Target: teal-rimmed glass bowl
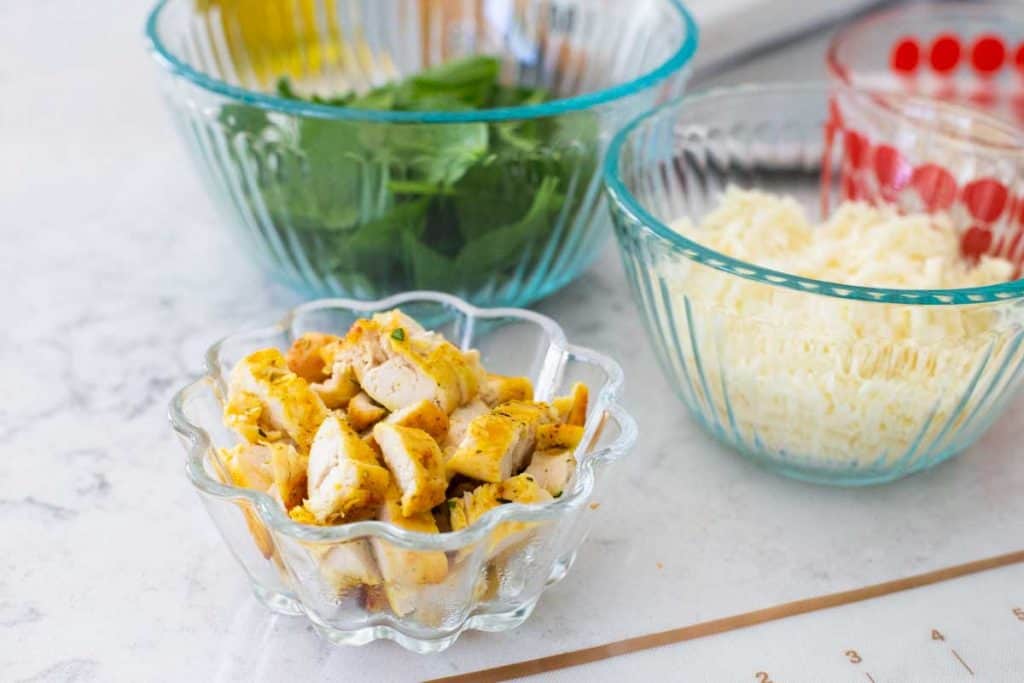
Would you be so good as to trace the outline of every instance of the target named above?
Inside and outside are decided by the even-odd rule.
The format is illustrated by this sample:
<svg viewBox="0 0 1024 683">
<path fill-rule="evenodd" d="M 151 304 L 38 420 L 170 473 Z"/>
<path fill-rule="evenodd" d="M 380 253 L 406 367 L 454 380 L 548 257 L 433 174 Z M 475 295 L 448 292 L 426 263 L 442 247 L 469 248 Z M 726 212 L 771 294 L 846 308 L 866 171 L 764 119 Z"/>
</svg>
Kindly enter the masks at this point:
<svg viewBox="0 0 1024 683">
<path fill-rule="evenodd" d="M 231 0 L 161 0 L 150 15 L 146 28 L 151 50 L 161 68 L 163 90 L 181 134 L 187 141 L 208 189 L 245 249 L 279 279 L 309 296 L 343 296 L 366 300 L 414 289 L 444 290 L 481 306 L 523 306 L 567 285 L 590 265 L 611 228 L 600 183 L 600 162 L 612 133 L 644 110 L 681 92 L 697 42 L 697 27 L 679 0 L 639 0 L 629 3 L 548 0 L 459 2 L 412 0 L 271 0 L 260 4 Z M 548 90 L 554 100 L 524 106 L 462 111 L 381 111 L 325 105 L 274 95 L 278 77 L 288 76 L 298 92 L 361 92 L 471 54 L 498 57 L 502 83 Z"/>
<path fill-rule="evenodd" d="M 830 484 L 859 485 L 890 481 L 937 464 L 970 446 L 1002 412 L 1020 384 L 1024 357 L 1024 280 L 971 289 L 907 290 L 855 286 L 804 278 L 743 262 L 704 247 L 674 231 L 669 224 L 682 217 L 699 224 L 729 185 L 794 195 L 812 218 L 819 219 L 823 198 L 838 196 L 839 167 L 845 146 L 827 144 L 828 96 L 824 84 L 739 87 L 686 97 L 638 118 L 614 138 L 603 169 L 616 231 L 628 279 L 663 370 L 690 413 L 712 435 L 756 461 L 791 477 Z M 910 329 L 946 329 L 945 334 L 895 338 L 866 323 L 880 318 L 910 321 Z M 893 135 L 905 142 L 923 134 L 919 124 L 908 120 Z M 745 308 L 722 305 L 715 292 L 743 292 Z"/>
</svg>

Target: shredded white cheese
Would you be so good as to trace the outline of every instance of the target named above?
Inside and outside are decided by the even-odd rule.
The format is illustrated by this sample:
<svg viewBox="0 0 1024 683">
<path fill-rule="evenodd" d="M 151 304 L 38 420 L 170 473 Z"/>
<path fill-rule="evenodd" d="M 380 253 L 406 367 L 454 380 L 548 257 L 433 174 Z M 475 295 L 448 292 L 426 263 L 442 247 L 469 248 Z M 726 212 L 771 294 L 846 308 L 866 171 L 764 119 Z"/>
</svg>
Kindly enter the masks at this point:
<svg viewBox="0 0 1024 683">
<path fill-rule="evenodd" d="M 681 351 L 671 359 L 684 378 L 689 401 L 709 423 L 721 425 L 725 436 L 748 449 L 831 466 L 887 465 L 901 458 L 931 457 L 963 445 L 956 442 L 964 422 L 987 411 L 974 409 L 1006 353 L 1020 354 L 1020 344 L 1007 344 L 1020 327 L 1000 323 L 1007 307 L 886 304 L 837 298 L 763 284 L 682 258 L 660 268 L 671 295 L 659 324 L 674 329 Z M 822 226 L 814 227 L 794 199 L 732 188 L 700 227 L 682 219 L 673 226 L 682 234 L 725 255 L 786 273 L 844 284 L 905 289 L 944 289 L 993 284 L 1011 279 L 1014 266 L 1004 259 L 984 257 L 975 265 L 960 258 L 958 235 L 948 218 L 924 214 L 906 215 L 857 203 L 843 204 Z"/>
</svg>

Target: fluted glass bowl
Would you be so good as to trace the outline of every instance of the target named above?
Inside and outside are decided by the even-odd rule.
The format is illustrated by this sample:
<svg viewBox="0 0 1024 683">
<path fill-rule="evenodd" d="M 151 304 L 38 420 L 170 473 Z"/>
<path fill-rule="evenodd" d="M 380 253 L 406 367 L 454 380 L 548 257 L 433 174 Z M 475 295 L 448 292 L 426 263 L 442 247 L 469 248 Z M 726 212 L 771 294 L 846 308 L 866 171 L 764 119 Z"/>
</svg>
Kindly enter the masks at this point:
<svg viewBox="0 0 1024 683">
<path fill-rule="evenodd" d="M 150 15 L 147 32 L 169 108 L 203 175 L 205 185 L 248 252 L 285 283 L 310 296 L 343 296 L 366 300 L 415 289 L 447 291 L 482 306 L 523 306 L 564 287 L 591 264 L 610 228 L 598 171 L 608 140 L 626 121 L 682 90 L 697 40 L 696 25 L 678 0 L 638 0 L 628 3 L 557 0 L 427 2 L 423 0 L 269 0 L 260 4 L 228 0 L 161 0 Z M 502 84 L 545 89 L 555 99 L 522 106 L 460 111 L 383 111 L 325 105 L 274 95 L 278 77 L 288 76 L 297 92 L 329 94 L 367 90 L 471 54 L 498 57 Z"/>
<path fill-rule="evenodd" d="M 1022 380 L 1024 281 L 969 289 L 919 290 L 853 286 L 799 277 L 730 258 L 682 236 L 668 226 L 681 217 L 699 224 L 729 185 L 793 195 L 804 204 L 811 219 L 820 219 L 823 200 L 837 196 L 844 145 L 827 145 L 828 97 L 825 84 L 740 87 L 687 97 L 641 117 L 621 132 L 610 146 L 604 173 L 626 274 L 662 367 L 692 416 L 714 436 L 758 462 L 786 475 L 817 482 L 852 485 L 889 481 L 936 464 L 969 447 L 1002 412 Z M 956 334 L 894 338 L 880 334 L 870 320 L 906 320 L 909 327 L 958 329 Z M 717 293 L 742 292 L 746 306 L 721 305 Z M 893 131 L 894 138 L 920 131 L 919 123 L 907 120 L 908 129 Z"/>
<path fill-rule="evenodd" d="M 292 310 L 275 326 L 238 333 L 215 344 L 206 355 L 206 376 L 178 391 L 170 407 L 171 422 L 187 451 L 187 473 L 227 545 L 248 576 L 257 597 L 275 612 L 306 615 L 321 635 L 334 643 L 359 644 L 388 638 L 415 652 L 428 653 L 446 649 L 466 628 L 496 632 L 516 627 L 528 617 L 544 589 L 564 577 L 589 529 L 591 512 L 587 504 L 606 478 L 610 466 L 629 451 L 638 435 L 634 421 L 617 402 L 623 376 L 618 363 L 594 351 L 569 344 L 557 324 L 542 315 L 518 309 L 478 309 L 444 293 L 414 292 L 374 302 L 334 299 L 315 301 Z M 308 331 L 343 333 L 356 319 L 397 307 L 466 348 L 479 348 L 484 364 L 494 372 L 530 376 L 538 401 L 567 393 L 574 382 L 586 382 L 595 398 L 589 408 L 584 436 L 576 452 L 578 470 L 560 497 L 546 505 L 505 504 L 489 512 L 472 525 L 455 533 L 431 534 L 409 532 L 380 521 L 362 521 L 334 527 L 318 527 L 294 523 L 269 494 L 228 484 L 215 449 L 233 445 L 238 438 L 221 422 L 227 375 L 235 362 L 252 351 L 272 346 L 286 349 L 294 338 Z M 410 553 L 409 562 L 445 559 L 449 568 L 441 583 L 383 588 L 410 591 L 405 614 L 396 614 L 376 600 L 366 585 L 339 584 L 332 572 L 332 551 L 340 557 L 352 542 L 375 539 L 377 551 Z"/>
</svg>

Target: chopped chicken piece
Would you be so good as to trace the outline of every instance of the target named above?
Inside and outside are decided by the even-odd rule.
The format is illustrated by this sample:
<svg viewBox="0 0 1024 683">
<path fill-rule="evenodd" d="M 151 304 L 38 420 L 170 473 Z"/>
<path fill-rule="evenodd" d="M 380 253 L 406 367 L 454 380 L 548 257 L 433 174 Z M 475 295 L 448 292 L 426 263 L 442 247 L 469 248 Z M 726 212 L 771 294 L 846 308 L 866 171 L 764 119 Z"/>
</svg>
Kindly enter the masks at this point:
<svg viewBox="0 0 1024 683">
<path fill-rule="evenodd" d="M 528 467 L 524 473 L 533 476 L 537 484 L 555 497 L 560 497 L 573 476 L 576 466 L 576 460 L 571 450 L 564 450 L 556 449 L 552 450 L 535 452 Z"/>
<path fill-rule="evenodd" d="M 448 365 L 458 384 L 459 394 L 458 406 L 464 405 L 476 398 L 479 392 L 479 378 L 476 366 L 472 364 L 465 354 L 452 344 L 446 341 L 441 337 L 442 343 L 436 345 L 428 356 L 428 361 L 436 365 Z"/>
<path fill-rule="evenodd" d="M 464 437 L 447 463 L 448 469 L 453 472 L 486 482 L 497 483 L 514 475 L 525 466 L 536 442 L 536 430 L 539 423 L 548 417 L 545 404 L 513 401 L 501 405 L 490 412 L 471 420 Z"/>
<path fill-rule="evenodd" d="M 381 449 L 384 460 L 393 476 L 395 483 L 402 494 L 401 498 L 402 514 L 408 517 L 417 513 L 426 512 L 444 500 L 447 483 L 443 456 L 436 442 L 423 430 L 386 423 L 376 424 L 373 433 L 374 437 Z"/>
<path fill-rule="evenodd" d="M 443 582 L 448 572 L 448 562 L 445 552 L 438 550 L 410 550 L 402 548 L 385 539 L 375 536 L 370 539 L 375 557 L 384 581 L 384 589 L 389 603 L 396 614 L 402 616 L 415 609 L 417 587 Z M 404 530 L 423 533 L 439 533 L 432 514 L 428 511 L 411 516 L 402 515 L 401 492 L 393 485 L 388 491 L 385 502 L 379 514 L 378 519 Z"/>
<path fill-rule="evenodd" d="M 583 426 L 585 422 L 588 406 L 588 399 L 589 393 L 586 385 L 581 383 L 575 383 L 572 388 L 572 395 L 554 398 L 552 402 L 552 408 L 562 422 L 572 425 Z"/>
<path fill-rule="evenodd" d="M 240 444 L 231 449 L 220 449 L 221 458 L 233 483 L 244 488 L 259 490 L 268 493 L 282 504 L 286 510 L 301 503 L 306 484 L 306 458 L 299 453 L 292 444 L 285 442 L 275 442 L 267 444 Z"/>
<path fill-rule="evenodd" d="M 411 404 L 393 413 L 386 418 L 386 422 L 400 426 L 420 429 L 427 433 L 438 442 L 443 442 L 448 433 L 449 425 L 449 416 L 445 413 L 435 404 L 427 399 L 417 403 Z"/>
<path fill-rule="evenodd" d="M 239 391 L 231 394 L 224 410 L 224 419 L 226 426 L 234 430 L 249 443 L 263 443 L 272 442 L 280 439 L 284 436 L 283 432 L 271 429 L 263 417 L 264 410 L 263 403 L 257 395 L 246 391 Z"/>
<path fill-rule="evenodd" d="M 380 584 L 381 578 L 367 541 L 361 539 L 353 541 L 333 544 L 323 552 L 319 565 L 322 575 L 340 595 L 357 586 L 375 586 Z"/>
<path fill-rule="evenodd" d="M 447 415 L 459 405 L 460 391 L 457 377 L 448 365 L 441 363 L 431 363 L 401 343 L 394 343 L 395 354 L 391 358 L 367 371 L 361 380 L 363 390 L 391 412 L 423 400 L 435 402 Z"/>
<path fill-rule="evenodd" d="M 286 511 L 302 503 L 307 487 L 307 477 L 308 457 L 299 453 L 292 444 L 278 442 L 270 444 L 270 467 L 273 477 L 272 496 L 282 504 Z"/>
<path fill-rule="evenodd" d="M 317 429 L 328 412 L 322 401 L 305 380 L 287 369 L 284 357 L 278 349 L 270 348 L 253 353 L 239 361 L 231 373 L 229 394 L 232 398 L 242 393 L 251 394 L 258 398 L 263 408 L 257 422 L 257 434 L 261 428 L 269 435 L 269 431 L 282 431 L 290 437 L 302 452 L 307 452 Z M 230 400 L 228 408 L 230 421 L 235 418 L 234 407 L 236 401 Z M 251 412 L 251 398 L 245 397 L 245 404 Z"/>
<path fill-rule="evenodd" d="M 538 426 L 536 449 L 540 451 L 552 449 L 573 449 L 581 442 L 584 432 L 584 427 L 575 425 L 557 423 Z"/>
<path fill-rule="evenodd" d="M 263 445 L 241 444 L 231 449 L 219 449 L 220 458 L 226 469 L 232 483 L 241 487 L 267 491 L 273 485 L 273 475 L 269 464 L 270 448 Z M 269 531 L 248 502 L 238 501 L 238 506 L 241 510 L 247 527 L 260 553 L 268 560 L 274 553 L 274 545 Z"/>
<path fill-rule="evenodd" d="M 231 479 L 231 483 L 244 488 L 268 491 L 273 483 L 273 475 L 270 465 L 270 448 L 266 445 L 242 443 L 230 449 L 223 448 L 219 450 L 220 457 Z"/>
<path fill-rule="evenodd" d="M 328 370 L 322 352 L 323 348 L 330 344 L 338 341 L 338 336 L 317 332 L 307 332 L 294 340 L 285 357 L 288 368 L 296 374 L 311 383 L 323 382 L 328 376 Z"/>
<path fill-rule="evenodd" d="M 458 531 L 474 523 L 489 511 L 505 503 L 535 504 L 549 501 L 553 498 L 550 493 L 539 486 L 533 476 L 524 473 L 497 484 L 485 484 L 478 487 L 473 491 L 465 493 L 461 499 L 449 499 L 450 518 L 453 531 Z M 491 534 L 488 549 L 488 557 L 493 557 L 526 538 L 530 529 L 536 526 L 535 523 L 513 522 L 503 522 Z"/>
<path fill-rule="evenodd" d="M 330 376 L 323 381 L 310 386 L 320 397 L 328 409 L 342 409 L 346 407 L 351 399 L 361 391 L 352 367 L 344 361 L 340 361 L 333 364 Z"/>
<path fill-rule="evenodd" d="M 490 412 L 489 408 L 481 399 L 477 399 L 453 411 L 449 418 L 448 432 L 444 442 L 444 450 L 447 456 L 453 453 L 465 436 L 470 423 L 474 419 Z"/>
<path fill-rule="evenodd" d="M 526 377 L 516 377 L 493 374 L 487 374 L 485 384 L 482 385 L 480 394 L 483 401 L 492 407 L 512 400 L 533 401 L 533 389 L 531 381 Z"/>
<path fill-rule="evenodd" d="M 341 340 L 325 347 L 322 352 L 326 364 L 332 367 L 334 374 L 346 367 L 351 368 L 358 382 L 362 382 L 365 373 L 386 360 L 388 356 L 382 343 L 380 326 L 372 320 L 359 319 L 355 322 Z"/>
<path fill-rule="evenodd" d="M 306 506 L 320 523 L 344 519 L 381 503 L 390 480 L 389 472 L 380 465 L 373 450 L 337 415 L 331 414 L 323 423 L 317 433 L 310 452 L 308 470 L 308 499 Z"/>
<path fill-rule="evenodd" d="M 371 427 L 387 415 L 387 410 L 373 402 L 371 398 L 364 392 L 359 392 L 349 402 L 347 408 L 347 418 L 350 426 L 357 432 L 362 432 Z"/>
</svg>

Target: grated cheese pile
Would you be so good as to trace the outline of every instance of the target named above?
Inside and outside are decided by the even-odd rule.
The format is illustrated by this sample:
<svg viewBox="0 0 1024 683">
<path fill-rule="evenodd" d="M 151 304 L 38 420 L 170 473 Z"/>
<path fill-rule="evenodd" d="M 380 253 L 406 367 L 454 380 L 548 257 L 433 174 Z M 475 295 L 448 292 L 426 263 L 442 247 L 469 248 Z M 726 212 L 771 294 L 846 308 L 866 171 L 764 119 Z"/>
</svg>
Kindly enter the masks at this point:
<svg viewBox="0 0 1024 683">
<path fill-rule="evenodd" d="M 1007 343 L 1017 331 L 999 322 L 1004 313 L 990 305 L 936 306 L 876 303 L 835 298 L 759 283 L 684 259 L 672 262 L 661 274 L 669 285 L 671 314 L 660 323 L 675 327 L 682 347 L 674 362 L 687 380 L 689 404 L 743 448 L 831 466 L 886 465 L 913 451 L 915 456 L 957 448 L 958 429 L 966 417 L 987 412 L 974 410 L 989 376 L 1008 354 L 1018 354 L 1019 344 Z M 1014 266 L 1002 259 L 987 257 L 972 265 L 960 258 L 958 234 L 947 217 L 921 214 L 907 215 L 858 203 L 844 203 L 821 227 L 812 225 L 795 199 L 731 188 L 699 228 L 684 218 L 672 226 L 682 234 L 721 253 L 782 272 L 844 284 L 909 289 L 943 289 L 987 285 L 1011 279 Z M 986 369 L 972 394 L 972 379 L 984 362 Z"/>
</svg>

